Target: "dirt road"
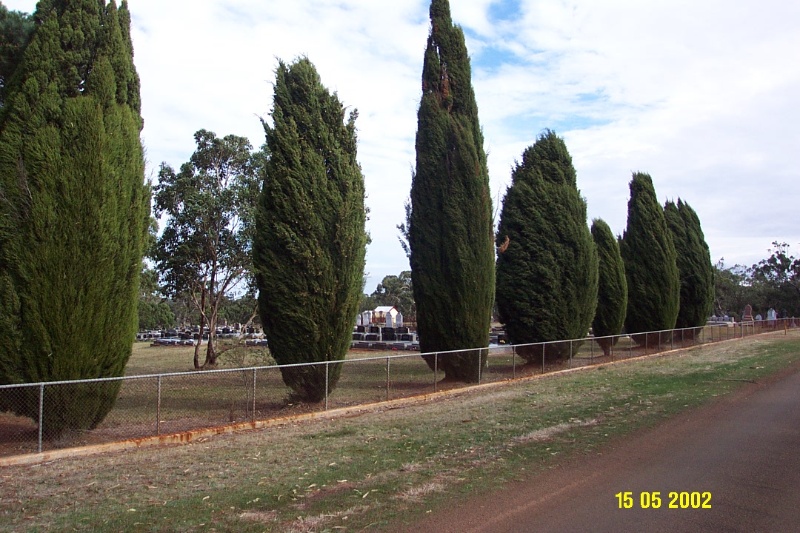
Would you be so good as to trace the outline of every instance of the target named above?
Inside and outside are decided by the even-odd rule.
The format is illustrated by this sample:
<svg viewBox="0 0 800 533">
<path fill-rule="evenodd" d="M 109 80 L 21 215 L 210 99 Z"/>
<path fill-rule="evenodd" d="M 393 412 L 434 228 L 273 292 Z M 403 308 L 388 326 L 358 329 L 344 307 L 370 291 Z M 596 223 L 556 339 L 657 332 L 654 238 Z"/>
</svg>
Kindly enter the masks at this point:
<svg viewBox="0 0 800 533">
<path fill-rule="evenodd" d="M 582 531 L 605 532 L 737 532 L 800 531 L 800 365 L 761 383 L 746 383 L 740 391 L 710 406 L 696 410 L 616 444 L 599 456 L 578 459 L 496 493 L 467 501 L 456 507 L 432 515 L 413 529 L 419 532 L 578 532 Z M 661 506 L 654 510 L 653 492 L 660 492 Z M 624 492 L 629 492 L 631 508 L 619 508 L 626 501 Z M 710 503 L 710 508 L 691 508 L 693 504 Z M 679 508 L 668 508 L 672 499 Z"/>
</svg>

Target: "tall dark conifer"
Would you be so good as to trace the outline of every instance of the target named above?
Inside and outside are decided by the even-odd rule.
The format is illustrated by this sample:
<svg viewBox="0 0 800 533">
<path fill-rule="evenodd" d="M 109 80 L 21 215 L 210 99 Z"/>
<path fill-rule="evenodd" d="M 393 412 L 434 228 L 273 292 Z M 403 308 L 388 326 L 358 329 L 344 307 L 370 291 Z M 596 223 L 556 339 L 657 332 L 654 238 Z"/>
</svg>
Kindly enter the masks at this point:
<svg viewBox="0 0 800 533">
<path fill-rule="evenodd" d="M 291 65 L 279 64 L 274 92 L 273 125 L 264 124 L 270 157 L 267 163 L 257 216 L 253 260 L 259 292 L 260 315 L 273 357 L 280 365 L 344 360 L 349 347 L 361 296 L 367 237 L 365 229 L 364 181 L 357 159 L 356 112 L 352 112 L 346 122 L 343 104 L 323 86 L 316 70 L 308 59 L 303 58 Z M 336 385 L 341 371 L 341 364 L 281 368 L 284 382 L 304 400 L 319 401 Z"/>
<path fill-rule="evenodd" d="M 149 190 L 145 184 L 137 76 L 134 68 L 128 28 L 119 23 L 129 17 L 124 1 L 119 11 L 113 1 L 40 1 L 35 16 L 37 26 L 6 92 L 6 100 L 0 116 L 0 296 L 0 326 L 7 337 L 0 345 L 0 383 L 19 383 L 121 376 L 131 352 L 136 327 L 139 275 L 149 212 Z M 119 383 L 53 388 L 45 396 L 43 428 L 46 435 L 56 436 L 69 429 L 86 429 L 96 426 L 114 404 Z M 38 417 L 38 390 L 8 408 L 24 415 Z"/>
<path fill-rule="evenodd" d="M 667 225 L 663 209 L 657 199 L 651 176 L 643 173 L 635 173 L 630 183 L 627 226 L 620 243 L 621 254 L 624 260 L 628 290 L 628 303 L 625 325 L 627 333 L 654 332 L 673 329 L 676 323 L 680 301 L 680 281 L 678 272 L 676 252 L 671 233 Z M 654 345 L 664 341 L 664 335 L 640 336 L 633 337 L 637 343 Z"/>
<path fill-rule="evenodd" d="M 599 263 L 598 294 L 597 307 L 592 325 L 593 334 L 598 344 L 603 350 L 606 355 L 610 355 L 610 348 L 617 342 L 617 337 L 612 337 L 619 334 L 623 327 L 627 309 L 628 293 L 624 264 L 621 256 L 619 244 L 607 223 L 601 219 L 595 219 L 592 224 L 591 231 L 598 255 Z"/>
<path fill-rule="evenodd" d="M 512 344 L 522 344 L 584 338 L 588 331 L 597 306 L 598 264 L 597 254 L 587 223 L 587 207 L 577 188 L 576 173 L 565 144 L 553 131 L 547 131 L 540 136 L 534 145 L 526 149 L 512 174 L 512 182 L 504 199 L 497 236 L 498 253 L 497 266 L 497 305 L 500 318 Z M 569 357 L 569 344 L 547 346 L 550 357 Z M 521 348 L 518 353 L 531 362 L 541 357 L 541 351 Z"/>
<path fill-rule="evenodd" d="M 677 254 L 677 263 L 680 279 L 680 306 L 675 328 L 693 328 L 703 326 L 711 314 L 714 296 L 714 277 L 709 248 L 705 241 L 699 219 L 695 211 L 686 203 L 679 199 L 677 205 L 671 201 L 666 202 L 664 209 L 666 220 L 672 234 Z"/>
<path fill-rule="evenodd" d="M 413 176 L 407 225 L 414 296 L 417 306 L 417 322 L 421 351 L 433 352 L 486 347 L 488 342 L 494 294 L 494 261 L 492 209 L 486 158 L 474 92 L 471 83 L 471 69 L 462 29 L 453 25 L 448 0 L 432 0 L 430 8 L 431 29 L 424 58 L 416 144 L 416 169 Z M 444 369 L 446 378 L 465 381 L 478 381 L 483 360 L 475 353 L 425 358 L 430 367 Z"/>
</svg>

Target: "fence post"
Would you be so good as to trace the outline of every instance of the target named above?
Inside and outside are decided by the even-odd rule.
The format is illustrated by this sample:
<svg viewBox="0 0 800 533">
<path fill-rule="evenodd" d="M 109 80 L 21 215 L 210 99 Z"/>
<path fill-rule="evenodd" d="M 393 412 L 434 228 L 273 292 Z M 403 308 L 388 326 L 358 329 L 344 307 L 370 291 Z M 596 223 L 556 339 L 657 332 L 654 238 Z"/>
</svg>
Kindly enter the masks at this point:
<svg viewBox="0 0 800 533">
<path fill-rule="evenodd" d="M 478 384 L 481 384 L 482 370 L 482 361 L 483 349 L 478 349 L 477 352 L 478 358 L 477 356 L 478 362 L 477 360 L 478 368 Z M 488 352 L 487 354 L 487 365 L 488 363 Z"/>
<path fill-rule="evenodd" d="M 157 379 L 157 402 L 156 425 L 156 436 L 160 435 L 161 402 L 162 396 L 162 378 L 160 374 Z"/>
<path fill-rule="evenodd" d="M 40 383 L 39 408 L 39 416 L 38 439 L 38 452 L 42 454 L 43 446 L 43 426 L 44 422 L 43 415 L 44 391 L 44 383 Z"/>
<path fill-rule="evenodd" d="M 435 352 L 434 357 L 435 361 L 434 368 L 434 392 L 437 392 L 438 368 L 438 352 Z"/>
<path fill-rule="evenodd" d="M 569 362 L 568 367 L 570 368 L 572 367 L 573 349 L 573 341 L 571 338 L 569 342 L 570 344 L 570 349 Z"/>
<path fill-rule="evenodd" d="M 391 357 L 387 356 L 386 361 L 386 400 L 388 401 L 390 398 L 390 358 Z"/>
<path fill-rule="evenodd" d="M 541 344 L 542 348 L 542 374 L 546 373 L 545 372 L 545 343 L 543 343 Z"/>
<path fill-rule="evenodd" d="M 516 346 L 512 344 L 512 376 L 515 380 L 516 376 Z"/>
<path fill-rule="evenodd" d="M 256 417 L 256 397 L 257 375 L 257 369 L 253 367 L 253 373 L 252 392 L 253 396 L 252 401 L 252 414 L 251 421 L 255 423 Z"/>
<path fill-rule="evenodd" d="M 325 385 L 325 399 L 324 410 L 327 411 L 328 409 L 329 382 L 329 363 L 327 360 L 325 363 L 325 378 L 326 376 Z"/>
</svg>

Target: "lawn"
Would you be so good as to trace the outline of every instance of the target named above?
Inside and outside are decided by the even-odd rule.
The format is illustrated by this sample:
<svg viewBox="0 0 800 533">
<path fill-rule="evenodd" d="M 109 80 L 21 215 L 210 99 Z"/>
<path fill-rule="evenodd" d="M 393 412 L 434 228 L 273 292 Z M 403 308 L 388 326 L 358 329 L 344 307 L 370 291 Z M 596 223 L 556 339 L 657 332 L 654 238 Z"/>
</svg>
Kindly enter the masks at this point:
<svg viewBox="0 0 800 533">
<path fill-rule="evenodd" d="M 327 400 L 318 404 L 301 403 L 294 400 L 266 348 L 247 347 L 227 340 L 219 345 L 218 371 L 195 372 L 192 364 L 194 347 L 190 346 L 170 347 L 136 343 L 126 369 L 127 378 L 122 385 L 115 406 L 95 430 L 69 433 L 55 441 L 42 441 L 42 450 L 106 443 L 280 417 L 415 396 L 466 386 L 461 383 L 443 383 L 443 372 L 432 372 L 417 352 L 389 351 L 350 351 L 338 382 L 332 386 Z M 733 338 L 738 329 L 710 327 L 694 338 L 680 334 L 664 338 L 661 346 L 636 346 L 628 337 L 620 337 L 611 357 L 604 357 L 595 342 L 589 340 L 572 342 L 564 348 L 572 356 L 563 361 L 547 362 L 537 359 L 541 345 L 534 347 L 534 359 L 529 365 L 509 346 L 492 348 L 489 352 L 488 363 L 481 371 L 480 383 L 502 381 L 575 367 L 650 354 L 656 351 Z M 38 429 L 33 421 L 0 413 L 0 456 L 32 453 L 38 450 Z M 451 356 L 440 353 L 439 358 Z"/>
</svg>

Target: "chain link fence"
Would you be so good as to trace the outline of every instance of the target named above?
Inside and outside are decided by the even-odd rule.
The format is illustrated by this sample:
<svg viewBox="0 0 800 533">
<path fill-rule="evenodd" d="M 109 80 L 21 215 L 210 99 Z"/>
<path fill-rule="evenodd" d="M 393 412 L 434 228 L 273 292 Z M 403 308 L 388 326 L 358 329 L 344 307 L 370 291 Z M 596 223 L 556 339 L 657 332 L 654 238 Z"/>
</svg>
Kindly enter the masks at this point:
<svg viewBox="0 0 800 533">
<path fill-rule="evenodd" d="M 342 362 L 314 363 L 288 366 L 325 365 L 326 377 L 331 365 L 343 365 L 339 382 L 324 393 L 324 401 L 315 404 L 295 402 L 281 378 L 281 366 L 271 366 L 122 377 L 116 378 L 0 386 L 0 457 L 41 452 L 54 449 L 132 440 L 247 422 L 266 420 L 303 413 L 366 404 L 470 386 L 470 384 L 443 381 L 443 363 L 448 358 L 469 352 L 478 366 L 478 383 L 504 381 L 578 367 L 643 356 L 665 351 L 799 327 L 800 321 L 792 318 L 739 323 L 722 322 L 702 327 L 599 338 L 589 337 L 582 339 L 522 345 L 502 345 L 479 349 L 428 354 L 410 353 L 392 353 L 346 359 Z M 59 412 L 58 398 L 107 394 L 118 389 L 116 400 L 107 415 L 91 430 L 68 430 L 51 437 L 48 424 L 55 424 L 65 415 Z M 431 370 L 422 355 L 433 361 Z M 27 413 L 28 417 L 13 415 L 20 412 Z"/>
</svg>

